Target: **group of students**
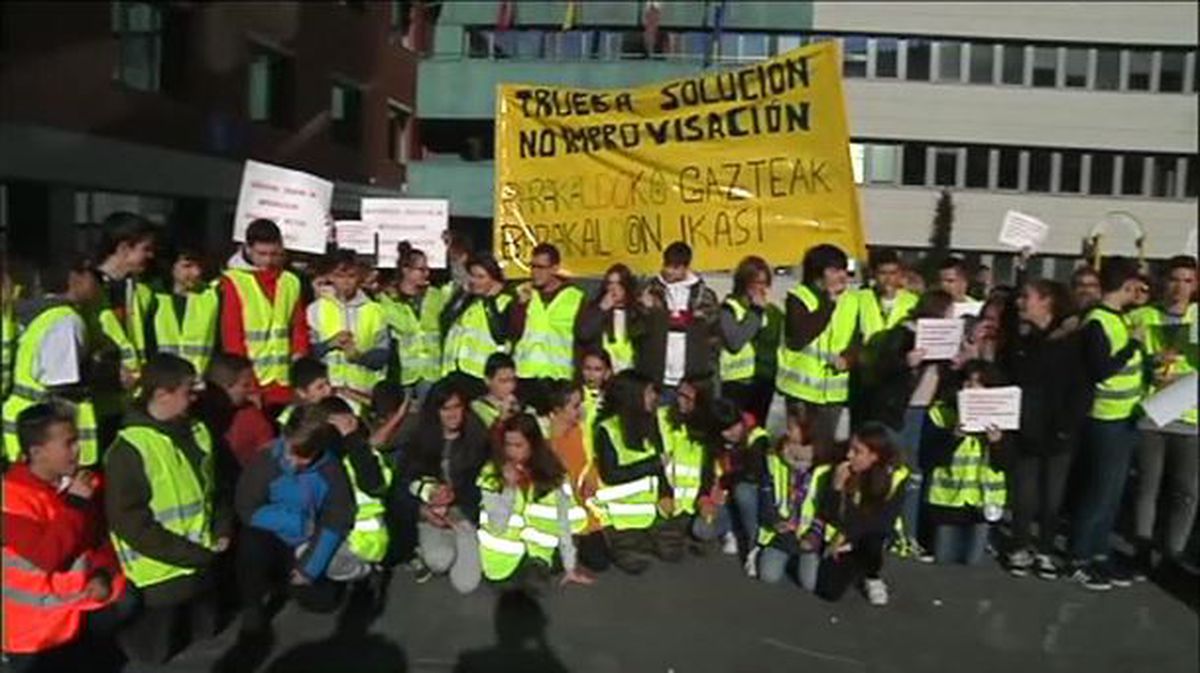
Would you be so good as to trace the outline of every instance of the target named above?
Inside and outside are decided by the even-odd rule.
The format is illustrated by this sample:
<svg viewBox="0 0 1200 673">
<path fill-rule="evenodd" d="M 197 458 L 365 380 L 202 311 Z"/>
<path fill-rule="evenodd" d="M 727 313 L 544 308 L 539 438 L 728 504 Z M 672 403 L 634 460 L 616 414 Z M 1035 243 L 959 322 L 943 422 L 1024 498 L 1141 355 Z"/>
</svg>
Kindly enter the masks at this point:
<svg viewBox="0 0 1200 673">
<path fill-rule="evenodd" d="M 17 668 L 50 670 L 112 635 L 132 661 L 163 662 L 187 642 L 213 634 L 223 609 L 237 609 L 245 636 L 267 632 L 273 602 L 288 595 L 312 611 L 334 610 L 348 587 L 382 600 L 389 569 L 404 564 L 420 582 L 441 574 L 462 594 L 481 584 L 592 584 L 610 565 L 630 575 L 692 555 L 737 554 L 747 575 L 775 584 L 793 574 L 800 587 L 831 601 L 858 585 L 873 606 L 889 602 L 882 570 L 887 553 L 949 563 L 978 563 L 999 540 L 991 528 L 1010 515 L 1003 565 L 1015 575 L 1069 576 L 1092 590 L 1128 583 L 1109 544 L 1133 457 L 1137 455 L 1136 571 L 1148 571 L 1156 551 L 1171 568 L 1184 554 L 1195 518 L 1198 450 L 1195 407 L 1165 428 L 1139 422 L 1142 399 L 1196 368 L 1196 260 L 1172 258 L 1160 302 L 1150 303 L 1146 278 L 1133 261 L 1115 257 L 1077 271 L 1070 287 L 1036 278 L 972 299 L 966 264 L 952 257 L 938 269 L 938 288 L 920 290 L 895 253 L 880 250 L 870 262 L 871 284 L 852 289 L 846 253 L 828 244 L 809 249 L 781 306 L 770 300 L 774 271 L 758 256 L 741 261 L 723 302 L 690 268 L 691 250 L 679 241 L 665 248 L 661 272 L 640 284 L 623 264 L 608 270 L 594 296 L 561 274 L 559 251 L 548 243 L 532 249 L 529 282 L 510 284 L 495 258 L 451 245 L 446 283 L 433 285 L 428 257 L 402 242 L 396 271 L 373 271 L 350 251 L 334 250 L 301 275 L 287 268 L 280 231 L 270 220 L 255 220 L 217 281 L 208 283 L 200 255 L 174 251 L 165 283 L 154 283 L 155 228 L 124 212 L 106 220 L 97 263 L 80 260 L 30 293 L 6 274 L 0 292 L 4 332 L 4 653 Z M 957 419 L 956 391 L 1005 384 L 1023 388 L 1020 430 L 965 432 Z M 931 360 L 915 345 L 918 320 L 967 315 L 961 351 L 949 360 Z M 781 437 L 766 430 L 776 396 L 787 410 Z M 1055 543 L 1068 530 L 1064 564 Z"/>
</svg>

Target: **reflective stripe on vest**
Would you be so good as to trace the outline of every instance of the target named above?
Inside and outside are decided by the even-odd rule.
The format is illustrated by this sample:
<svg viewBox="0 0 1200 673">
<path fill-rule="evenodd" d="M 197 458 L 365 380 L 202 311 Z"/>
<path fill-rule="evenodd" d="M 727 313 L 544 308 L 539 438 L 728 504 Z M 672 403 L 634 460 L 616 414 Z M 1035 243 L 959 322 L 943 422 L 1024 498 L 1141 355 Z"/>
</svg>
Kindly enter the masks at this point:
<svg viewBox="0 0 1200 673">
<path fill-rule="evenodd" d="M 316 300 L 316 325 L 310 325 L 320 343 L 327 343 L 343 331 L 353 334 L 356 349 L 361 353 L 365 353 L 373 348 L 386 328 L 383 310 L 377 302 L 369 301 L 357 307 L 354 325 L 348 324 L 348 310 L 334 298 L 322 297 Z M 325 353 L 323 360 L 328 368 L 330 383 L 336 388 L 347 388 L 369 397 L 377 384 L 385 379 L 385 369 L 374 370 L 349 360 L 341 349 L 333 348 Z"/>
<path fill-rule="evenodd" d="M 647 476 L 621 484 L 606 484 L 597 490 L 596 499 L 603 504 L 615 529 L 620 530 L 649 528 L 654 522 L 657 513 L 658 477 Z M 654 450 L 646 448 L 632 449 L 626 445 L 619 417 L 613 416 L 599 423 L 599 432 L 605 432 L 615 451 L 618 465 L 627 465 L 656 456 Z"/>
<path fill-rule="evenodd" d="M 693 514 L 696 510 L 696 499 L 700 492 L 702 470 L 706 454 L 704 443 L 692 438 L 686 425 L 675 426 L 670 419 L 670 408 L 660 407 L 657 412 L 659 432 L 662 439 L 664 453 L 671 457 L 666 476 L 674 492 L 675 512 L 683 514 Z"/>
<path fill-rule="evenodd" d="M 977 434 L 970 434 L 959 439 L 949 465 L 935 467 L 932 473 L 927 498 L 929 504 L 948 508 L 983 507 L 988 506 L 1003 508 L 1006 501 L 1006 485 L 1004 473 L 990 468 L 986 447 Z M 939 404 L 929 411 L 930 418 L 934 425 L 951 431 L 957 424 L 956 414 Z"/>
<path fill-rule="evenodd" d="M 528 304 L 523 334 L 514 347 L 514 357 L 518 376 L 522 378 L 544 378 L 568 380 L 574 376 L 574 332 L 575 322 L 584 298 L 584 293 L 577 287 L 568 285 L 557 292 L 548 305 L 543 300 L 539 292 L 534 289 Z"/>
<path fill-rule="evenodd" d="M 1091 417 L 1098 420 L 1120 420 L 1130 417 L 1143 395 L 1142 355 L 1140 349 L 1135 351 L 1122 369 L 1095 386 L 1094 401 L 1091 412 Z M 1123 317 L 1105 308 L 1097 307 L 1088 312 L 1085 322 L 1098 322 L 1103 330 L 1110 346 L 1110 355 L 1117 353 L 1129 343 L 1130 337 L 1128 326 Z"/>
<path fill-rule="evenodd" d="M 1149 354 L 1155 356 L 1156 374 L 1163 379 L 1170 382 L 1196 371 L 1200 363 L 1200 347 L 1192 338 L 1197 322 L 1197 304 L 1193 303 L 1188 306 L 1183 316 L 1174 316 L 1159 308 L 1150 315 L 1146 323 L 1146 344 Z M 1193 425 L 1197 425 L 1197 406 L 1192 406 L 1179 419 Z M 1169 362 L 1161 362 L 1161 355 L 1166 351 L 1172 351 L 1177 355 Z M 1156 392 L 1165 386 L 1153 385 L 1150 393 Z"/>
<path fill-rule="evenodd" d="M 182 321 L 176 313 L 173 294 L 159 294 L 153 322 L 157 347 L 160 352 L 169 353 L 190 361 L 201 377 L 205 373 L 216 344 L 218 313 L 218 297 L 216 291 L 210 288 L 199 292 L 188 293 Z"/>
<path fill-rule="evenodd" d="M 847 401 L 849 390 L 849 373 L 837 371 L 833 362 L 850 346 L 855 330 L 857 315 L 857 302 L 852 292 L 844 292 L 838 299 L 828 325 L 816 338 L 801 351 L 787 349 L 786 340 L 780 340 L 776 381 L 776 388 L 790 397 L 817 404 L 835 404 Z M 818 297 L 806 286 L 798 284 L 789 293 L 802 302 L 809 311 L 815 311 L 819 305 Z"/>
<path fill-rule="evenodd" d="M 613 375 L 632 368 L 634 364 L 634 347 L 627 334 L 619 338 L 609 336 L 607 329 L 602 335 L 602 346 L 608 354 L 611 361 Z"/>
<path fill-rule="evenodd" d="M 230 269 L 224 274 L 233 285 L 242 306 L 242 318 L 248 358 L 252 361 L 256 377 L 261 385 L 279 384 L 287 385 L 291 355 L 291 329 L 293 314 L 301 295 L 300 280 L 291 272 L 282 272 L 276 282 L 273 301 L 268 299 L 254 273 L 239 269 Z"/>
<path fill-rule="evenodd" d="M 755 373 L 756 353 L 755 339 L 751 338 L 738 351 L 732 352 L 726 346 L 721 346 L 719 359 L 720 377 L 722 381 L 744 381 L 752 379 Z M 741 301 L 733 297 L 728 297 L 723 304 L 730 309 L 736 322 L 740 324 L 744 321 L 749 310 Z"/>
<path fill-rule="evenodd" d="M 917 294 L 904 289 L 898 291 L 890 312 L 885 315 L 878 296 L 873 288 L 865 288 L 857 291 L 858 322 L 860 331 L 864 340 L 868 340 L 876 334 L 900 324 L 909 314 L 916 305 L 919 298 Z"/>
<path fill-rule="evenodd" d="M 449 329 L 444 346 L 442 372 L 443 376 L 456 372 L 460 372 L 478 379 L 483 379 L 487 357 L 496 352 L 508 352 L 508 343 L 498 343 L 492 338 L 483 299 L 475 297 L 468 306 Z M 510 295 L 502 294 L 496 297 L 497 310 L 503 311 L 513 299 Z"/>
<path fill-rule="evenodd" d="M 486 509 L 481 508 L 477 537 L 480 547 L 480 561 L 484 576 L 491 581 L 501 581 L 511 576 L 527 554 L 550 565 L 559 543 L 558 501 L 561 497 L 571 504 L 568 515 L 572 531 L 581 530 L 586 523 L 586 516 L 582 509 L 574 505 L 573 493 L 568 483 L 564 483 L 557 489 L 553 489 L 536 499 L 531 499 L 532 493 L 520 490 L 516 491 L 511 513 L 502 527 L 489 519 Z M 484 492 L 501 493 L 504 487 L 494 465 L 489 462 L 480 473 L 477 483 Z"/>
<path fill-rule="evenodd" d="M 358 558 L 369 563 L 378 563 L 385 557 L 389 542 L 389 533 L 383 521 L 385 506 L 381 500 L 365 492 L 359 485 L 359 480 L 352 461 L 347 455 L 342 460 L 354 492 L 356 504 L 355 524 L 348 537 L 348 542 L 351 550 Z M 392 474 L 384 459 L 372 450 L 372 454 L 378 464 L 385 485 L 391 484 Z"/>
<path fill-rule="evenodd" d="M 396 342 L 401 385 L 410 386 L 422 381 L 436 381 L 440 375 L 442 345 L 439 321 L 445 303 L 446 293 L 442 289 L 430 288 L 419 298 L 419 316 L 408 301 L 385 298 L 380 300 L 392 335 Z"/>
</svg>

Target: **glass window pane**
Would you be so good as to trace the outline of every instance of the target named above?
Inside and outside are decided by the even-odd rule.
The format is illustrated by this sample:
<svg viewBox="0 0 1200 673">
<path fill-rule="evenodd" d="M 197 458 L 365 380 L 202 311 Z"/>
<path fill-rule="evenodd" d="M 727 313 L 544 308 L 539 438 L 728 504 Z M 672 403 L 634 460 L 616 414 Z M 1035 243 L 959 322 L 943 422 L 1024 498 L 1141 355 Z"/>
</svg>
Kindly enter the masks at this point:
<svg viewBox="0 0 1200 673">
<path fill-rule="evenodd" d="M 269 118 L 270 108 L 270 61 L 268 56 L 259 54 L 250 64 L 248 82 L 248 92 L 249 114 L 252 121 L 264 121 Z"/>
<path fill-rule="evenodd" d="M 846 36 L 844 40 L 844 64 L 843 77 L 865 77 L 867 69 L 867 38 L 860 36 Z"/>
<path fill-rule="evenodd" d="M 1029 151 L 1029 169 L 1027 185 L 1027 190 L 1033 192 L 1049 192 L 1051 185 L 1051 160 L 1052 152 L 1038 149 Z"/>
<path fill-rule="evenodd" d="M 1019 150 L 1008 148 L 1002 148 L 999 152 L 999 160 L 997 180 L 997 188 L 1004 189 L 1017 189 L 1019 184 Z"/>
<path fill-rule="evenodd" d="M 1173 198 L 1177 196 L 1176 190 L 1177 162 L 1174 156 L 1159 156 L 1154 158 L 1152 181 L 1152 196 L 1167 198 Z"/>
<path fill-rule="evenodd" d="M 1185 59 L 1185 52 L 1181 51 L 1170 50 L 1161 52 L 1161 66 L 1159 80 L 1159 92 L 1182 92 L 1184 75 Z"/>
<path fill-rule="evenodd" d="M 939 42 L 939 68 L 938 81 L 961 82 L 961 60 L 962 44 L 958 42 Z"/>
<path fill-rule="evenodd" d="M 1068 48 L 1066 51 L 1066 62 L 1065 85 L 1068 87 L 1085 87 L 1087 83 L 1088 55 L 1088 50 L 1079 48 Z"/>
<path fill-rule="evenodd" d="M 1067 193 L 1078 193 L 1081 187 L 1082 155 L 1080 152 L 1065 151 L 1061 153 L 1061 163 L 1059 191 Z"/>
<path fill-rule="evenodd" d="M 1095 88 L 1103 90 L 1119 90 L 1120 74 L 1120 51 L 1113 49 L 1098 49 L 1097 54 L 1096 77 Z"/>
<path fill-rule="evenodd" d="M 1150 91 L 1152 60 L 1152 52 L 1145 50 L 1129 50 L 1129 75 L 1127 85 L 1127 90 L 1140 91 Z"/>
<path fill-rule="evenodd" d="M 876 38 L 876 63 L 875 76 L 879 78 L 893 78 L 897 76 L 898 66 L 898 40 L 894 38 Z"/>
<path fill-rule="evenodd" d="M 1036 47 L 1034 50 L 1032 80 L 1033 87 L 1056 87 L 1057 65 L 1057 48 L 1051 47 Z"/>
<path fill-rule="evenodd" d="M 1094 153 L 1091 157 L 1090 184 L 1089 194 L 1109 195 L 1113 194 L 1114 164 L 1114 155 L 1107 153 Z"/>
<path fill-rule="evenodd" d="M 1121 195 L 1143 195 L 1143 178 L 1145 173 L 1144 169 L 1145 159 L 1144 155 L 1132 154 L 1124 156 L 1122 172 L 1121 191 Z"/>
<path fill-rule="evenodd" d="M 1189 198 L 1197 198 L 1198 190 L 1197 162 L 1195 155 L 1186 159 L 1186 171 L 1185 196 Z"/>
<path fill-rule="evenodd" d="M 722 59 L 728 59 L 732 60 L 736 59 L 740 56 L 739 43 L 739 39 L 740 35 L 736 33 L 721 33 L 719 41 L 719 54 Z"/>
<path fill-rule="evenodd" d="M 923 144 L 905 144 L 903 148 L 903 171 L 902 180 L 904 185 L 925 185 L 926 161 L 926 154 L 927 146 Z"/>
<path fill-rule="evenodd" d="M 990 151 L 988 147 L 975 146 L 967 148 L 966 186 L 973 188 L 987 188 L 989 184 L 989 163 Z"/>
<path fill-rule="evenodd" d="M 969 82 L 977 84 L 994 84 L 994 49 L 992 44 L 970 44 L 970 63 Z"/>
<path fill-rule="evenodd" d="M 935 150 L 934 179 L 935 184 L 941 186 L 957 186 L 957 166 L 958 152 L 956 148 L 938 148 Z"/>
<path fill-rule="evenodd" d="M 791 35 L 780 35 L 777 39 L 777 53 L 783 53 L 798 48 L 801 44 L 801 36 Z"/>
<path fill-rule="evenodd" d="M 1007 44 L 1002 46 L 1002 83 L 1007 84 L 1019 85 L 1024 84 L 1025 56 L 1025 49 L 1023 45 Z"/>
<path fill-rule="evenodd" d="M 541 58 L 543 53 L 543 40 L 544 32 L 536 30 L 528 30 L 519 32 L 517 47 L 517 58 L 536 59 Z"/>
<path fill-rule="evenodd" d="M 769 36 L 762 33 L 748 33 L 742 35 L 741 50 L 741 56 L 743 59 L 754 60 L 766 58 L 769 54 Z"/>
<path fill-rule="evenodd" d="M 931 44 L 927 40 L 909 39 L 907 43 L 907 66 L 906 76 L 907 80 L 928 81 L 930 77 Z"/>
<path fill-rule="evenodd" d="M 899 147 L 895 145 L 868 145 L 869 155 L 869 169 L 868 182 L 876 184 L 895 184 L 897 177 L 896 173 L 897 169 L 896 162 Z"/>
</svg>

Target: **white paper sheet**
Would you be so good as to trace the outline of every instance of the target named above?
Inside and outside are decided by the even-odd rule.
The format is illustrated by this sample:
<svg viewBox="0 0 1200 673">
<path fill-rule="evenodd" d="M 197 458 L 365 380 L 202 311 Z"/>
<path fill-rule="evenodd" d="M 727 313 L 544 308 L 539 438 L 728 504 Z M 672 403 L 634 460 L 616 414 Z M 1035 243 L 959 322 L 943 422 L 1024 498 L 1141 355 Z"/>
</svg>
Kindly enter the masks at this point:
<svg viewBox="0 0 1200 673">
<path fill-rule="evenodd" d="M 960 351 L 964 329 L 964 321 L 957 318 L 946 319 L 922 318 L 917 321 L 916 341 L 914 348 L 925 350 L 923 360 L 946 360 L 951 359 Z"/>
<path fill-rule="evenodd" d="M 982 432 L 993 426 L 1001 430 L 1018 430 L 1020 426 L 1021 388 L 1017 386 L 1006 386 L 989 388 L 971 388 L 960 390 L 958 394 L 958 408 L 960 424 L 965 432 Z"/>
<path fill-rule="evenodd" d="M 383 268 L 395 268 L 397 264 L 397 243 L 407 239 L 415 248 L 424 252 L 430 268 L 444 268 L 446 264 L 446 248 L 443 236 L 448 226 L 449 210 L 448 201 L 443 199 L 413 199 L 363 198 L 361 202 L 360 215 L 362 221 L 366 224 L 375 226 L 378 232 L 378 267 Z"/>
<path fill-rule="evenodd" d="M 1197 406 L 1197 386 L 1199 381 L 1197 372 L 1192 372 L 1169 385 L 1143 401 L 1141 406 L 1148 416 L 1157 426 L 1162 427 L 1181 417 L 1185 411 Z"/>
<path fill-rule="evenodd" d="M 1049 228 L 1044 222 L 1037 218 L 1017 211 L 1009 210 L 1005 215 L 998 239 L 1000 243 L 1018 249 L 1029 248 L 1036 251 L 1043 245 L 1048 234 Z"/>
<path fill-rule="evenodd" d="M 376 252 L 376 231 L 374 227 L 357 220 L 340 220 L 335 222 L 335 231 L 337 244 L 340 249 L 350 249 L 359 254 L 374 256 Z"/>
<path fill-rule="evenodd" d="M 955 318 L 972 317 L 978 316 L 982 310 L 983 306 L 983 302 L 973 301 L 965 301 L 963 302 L 955 302 L 954 305 L 953 315 Z"/>
<path fill-rule="evenodd" d="M 310 174 L 248 159 L 245 163 L 234 222 L 234 241 L 244 242 L 246 227 L 255 219 L 264 218 L 274 221 L 280 229 L 286 249 L 321 254 L 326 251 L 328 235 L 327 224 L 334 183 Z"/>
</svg>

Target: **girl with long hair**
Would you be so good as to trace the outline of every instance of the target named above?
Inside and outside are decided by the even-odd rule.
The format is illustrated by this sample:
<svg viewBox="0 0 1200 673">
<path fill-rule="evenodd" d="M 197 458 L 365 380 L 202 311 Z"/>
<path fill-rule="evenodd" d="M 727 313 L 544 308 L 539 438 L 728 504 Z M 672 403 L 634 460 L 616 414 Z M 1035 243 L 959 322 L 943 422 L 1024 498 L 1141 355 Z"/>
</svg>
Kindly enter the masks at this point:
<svg viewBox="0 0 1200 673">
<path fill-rule="evenodd" d="M 581 311 L 575 328 L 578 345 L 582 347 L 601 348 L 610 356 L 614 373 L 618 373 L 632 367 L 634 363 L 634 349 L 632 336 L 640 331 L 641 306 L 636 300 L 636 280 L 628 265 L 618 263 L 610 267 L 605 273 L 600 291 Z"/>
</svg>

